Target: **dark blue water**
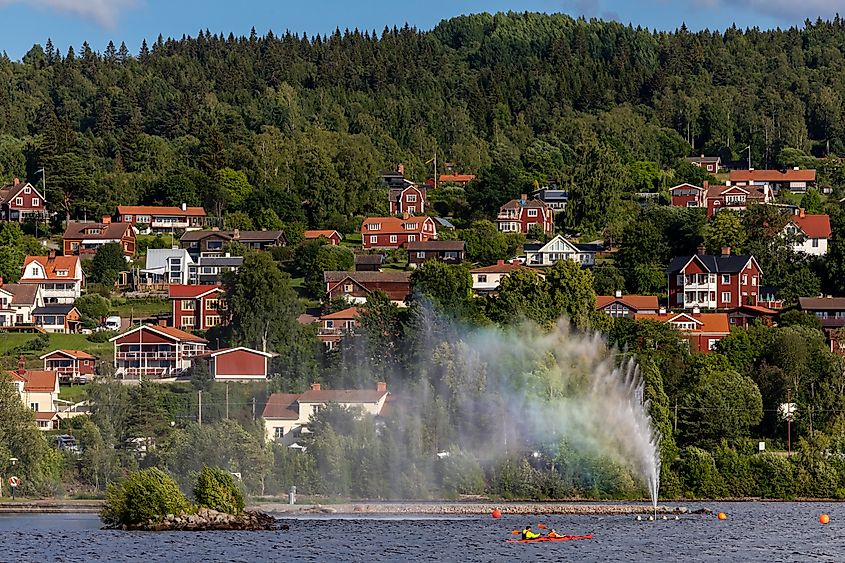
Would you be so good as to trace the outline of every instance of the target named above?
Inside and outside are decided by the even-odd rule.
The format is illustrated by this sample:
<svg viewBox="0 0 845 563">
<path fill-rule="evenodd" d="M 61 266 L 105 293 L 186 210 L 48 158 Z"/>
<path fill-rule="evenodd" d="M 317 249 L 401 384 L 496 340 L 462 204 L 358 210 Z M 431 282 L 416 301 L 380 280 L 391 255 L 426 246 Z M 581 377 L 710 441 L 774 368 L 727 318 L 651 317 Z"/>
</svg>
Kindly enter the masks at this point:
<svg viewBox="0 0 845 563">
<path fill-rule="evenodd" d="M 766 561 L 845 561 L 845 504 L 791 503 L 710 503 L 709 507 L 729 513 L 728 521 L 719 521 L 713 516 L 687 516 L 678 521 L 638 522 L 629 517 L 549 516 L 538 517 L 506 516 L 497 521 L 489 517 L 441 518 L 344 518 L 286 519 L 289 530 L 270 532 L 153 533 L 102 531 L 96 515 L 0 515 L 0 561 L 191 561 L 362 561 Z M 502 541 L 511 537 L 510 530 L 541 522 L 565 534 L 594 534 L 595 540 L 533 544 L 507 544 Z M 821 513 L 830 514 L 831 524 L 822 527 L 817 520 Z"/>
</svg>

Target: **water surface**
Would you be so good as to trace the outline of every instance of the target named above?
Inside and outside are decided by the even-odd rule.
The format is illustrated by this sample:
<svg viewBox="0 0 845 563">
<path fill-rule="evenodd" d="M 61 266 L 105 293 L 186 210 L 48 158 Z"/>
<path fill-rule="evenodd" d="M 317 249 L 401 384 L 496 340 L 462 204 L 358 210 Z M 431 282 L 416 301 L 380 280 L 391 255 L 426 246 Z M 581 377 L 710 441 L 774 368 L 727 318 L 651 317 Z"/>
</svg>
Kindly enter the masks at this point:
<svg viewBox="0 0 845 563">
<path fill-rule="evenodd" d="M 0 515 L 0 561 L 44 562 L 49 561 L 246 561 L 542 561 L 845 561 L 845 504 L 797 503 L 710 503 L 709 507 L 729 513 L 728 521 L 719 521 L 713 516 L 687 516 L 678 521 L 638 522 L 629 517 L 567 516 L 504 516 L 499 520 L 481 516 L 442 518 L 429 516 L 373 517 L 324 516 L 283 520 L 291 528 L 274 532 L 248 532 L 158 533 L 103 531 L 96 515 Z M 533 544 L 505 544 L 503 540 L 512 537 L 509 531 L 541 522 L 565 534 L 594 534 L 595 540 Z M 823 512 L 831 516 L 831 524 L 822 527 L 817 518 Z"/>
</svg>

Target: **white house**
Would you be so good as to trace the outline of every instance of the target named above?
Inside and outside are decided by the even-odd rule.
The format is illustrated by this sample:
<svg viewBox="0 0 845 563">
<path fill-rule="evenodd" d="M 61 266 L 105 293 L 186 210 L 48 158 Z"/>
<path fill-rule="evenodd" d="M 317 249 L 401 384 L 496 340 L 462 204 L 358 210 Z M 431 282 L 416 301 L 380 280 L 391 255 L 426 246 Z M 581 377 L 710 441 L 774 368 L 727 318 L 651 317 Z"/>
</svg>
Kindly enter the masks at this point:
<svg viewBox="0 0 845 563">
<path fill-rule="evenodd" d="M 550 266 L 563 259 L 573 260 L 584 266 L 591 266 L 595 264 L 595 258 L 596 250 L 595 245 L 587 245 L 575 244 L 565 239 L 559 234 L 544 244 L 524 244 L 527 266 Z"/>
<path fill-rule="evenodd" d="M 827 253 L 829 240 L 832 233 L 829 215 L 823 214 L 805 214 L 804 210 L 800 209 L 797 215 L 792 216 L 785 230 L 786 234 L 799 238 L 792 244 L 794 252 L 821 257 Z"/>
<path fill-rule="evenodd" d="M 19 282 L 23 284 L 37 284 L 41 290 L 41 294 L 44 304 L 73 304 L 81 294 L 84 278 L 79 256 L 56 256 L 53 250 L 48 256 L 27 256 L 24 262 L 23 272 Z"/>
<path fill-rule="evenodd" d="M 501 280 L 514 271 L 526 267 L 519 263 L 507 263 L 503 260 L 500 260 L 494 265 L 476 268 L 470 271 L 473 284 L 472 288 L 475 293 L 483 295 L 498 290 Z M 537 274 L 543 277 L 543 273 L 538 271 Z"/>
<path fill-rule="evenodd" d="M 189 270 L 194 261 L 186 249 L 147 249 L 145 267 L 141 271 L 142 283 L 149 284 L 176 284 L 185 285 L 189 283 Z"/>
<path fill-rule="evenodd" d="M 323 390 L 320 384 L 312 384 L 311 389 L 302 394 L 294 394 L 274 393 L 269 397 L 262 414 L 264 420 L 267 439 L 292 444 L 299 434 L 307 431 L 306 427 L 312 415 L 325 405 L 331 403 L 345 407 L 360 408 L 367 414 L 378 416 L 382 414 L 389 394 L 385 383 L 378 383 L 374 389 L 352 390 Z"/>
<path fill-rule="evenodd" d="M 18 370 L 6 372 L 19 395 L 23 404 L 35 412 L 35 419 L 40 430 L 46 431 L 54 429 L 57 420 L 58 408 L 59 380 L 56 371 L 28 371 L 21 365 Z"/>
</svg>

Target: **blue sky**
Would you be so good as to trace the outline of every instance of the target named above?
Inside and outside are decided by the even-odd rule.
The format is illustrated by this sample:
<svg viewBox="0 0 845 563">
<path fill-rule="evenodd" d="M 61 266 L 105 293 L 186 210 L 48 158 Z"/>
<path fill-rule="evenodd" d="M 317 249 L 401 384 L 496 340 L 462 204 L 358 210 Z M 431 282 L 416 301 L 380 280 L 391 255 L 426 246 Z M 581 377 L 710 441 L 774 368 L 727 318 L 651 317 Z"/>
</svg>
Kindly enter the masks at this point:
<svg viewBox="0 0 845 563">
<path fill-rule="evenodd" d="M 63 52 L 70 44 L 77 48 L 86 40 L 100 52 L 112 38 L 118 46 L 123 39 L 134 54 L 143 39 L 154 40 L 160 33 L 166 36 L 196 35 L 199 29 L 246 35 L 253 26 L 260 33 L 289 30 L 313 34 L 330 32 L 336 28 L 382 29 L 386 25 L 402 25 L 406 22 L 423 29 L 429 29 L 442 19 L 466 13 L 514 10 L 519 11 L 564 12 L 573 15 L 611 19 L 651 28 L 674 29 L 684 22 L 691 29 L 722 29 L 734 23 L 741 27 L 773 28 L 799 25 L 807 18 L 832 17 L 839 6 L 845 12 L 844 0 L 508 0 L 429 0 L 425 1 L 385 0 L 239 0 L 233 3 L 214 0 L 0 0 L 0 20 L 3 24 L 0 48 L 17 60 L 35 43 L 44 44 L 49 36 Z"/>
</svg>

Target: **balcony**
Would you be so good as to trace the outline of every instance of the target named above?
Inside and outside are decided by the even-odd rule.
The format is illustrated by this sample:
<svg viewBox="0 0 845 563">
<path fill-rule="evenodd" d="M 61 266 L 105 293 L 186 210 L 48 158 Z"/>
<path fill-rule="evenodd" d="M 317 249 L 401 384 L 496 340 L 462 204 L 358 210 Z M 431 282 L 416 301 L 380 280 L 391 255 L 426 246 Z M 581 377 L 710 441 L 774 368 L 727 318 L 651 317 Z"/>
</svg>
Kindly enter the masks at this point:
<svg viewBox="0 0 845 563">
<path fill-rule="evenodd" d="M 171 228 L 178 229 L 184 229 L 190 227 L 190 223 L 186 220 L 173 221 L 161 220 L 153 220 L 150 224 L 150 228 L 158 228 L 167 229 Z"/>
<path fill-rule="evenodd" d="M 117 352 L 114 359 L 121 361 L 147 361 L 145 362 L 162 360 L 169 361 L 176 361 L 176 353 L 172 351 L 168 352 L 153 352 L 138 351 L 134 352 Z"/>
</svg>

